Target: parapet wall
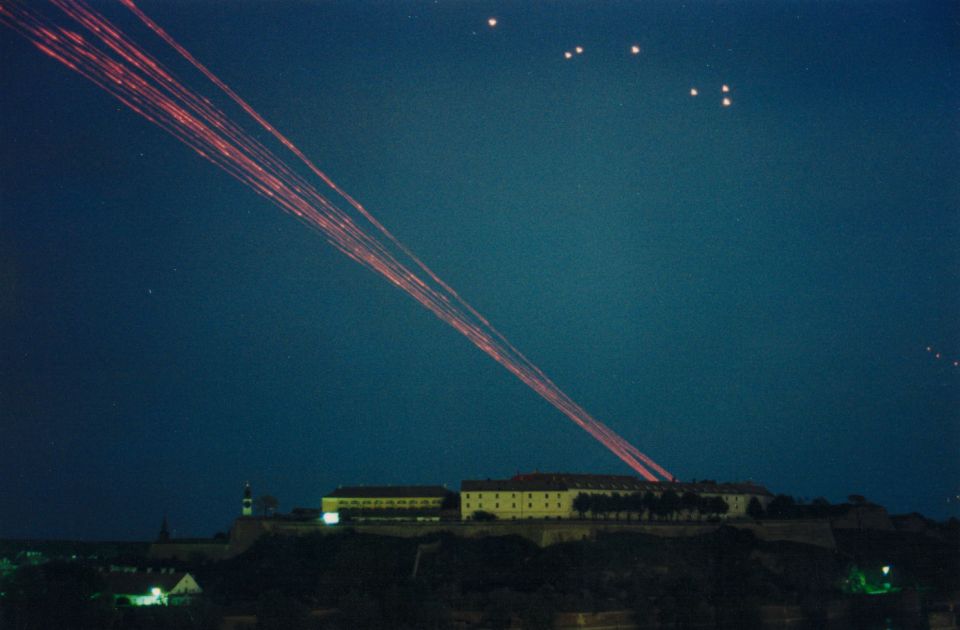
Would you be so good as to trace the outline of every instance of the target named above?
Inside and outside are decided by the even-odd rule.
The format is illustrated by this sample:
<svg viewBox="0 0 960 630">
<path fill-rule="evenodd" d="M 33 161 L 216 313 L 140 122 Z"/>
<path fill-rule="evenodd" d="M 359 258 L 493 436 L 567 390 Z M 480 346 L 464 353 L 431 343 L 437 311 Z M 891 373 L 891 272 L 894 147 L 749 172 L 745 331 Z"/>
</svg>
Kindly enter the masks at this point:
<svg viewBox="0 0 960 630">
<path fill-rule="evenodd" d="M 785 540 L 835 549 L 835 542 L 829 522 L 820 520 L 764 521 L 726 521 L 722 523 L 679 522 L 661 523 L 581 520 L 520 522 L 516 521 L 353 524 L 330 526 L 315 522 L 293 522 L 262 518 L 239 518 L 232 529 L 227 557 L 241 553 L 262 535 L 273 534 L 294 536 L 319 533 L 331 535 L 352 531 L 376 535 L 410 538 L 445 532 L 467 538 L 515 535 L 523 537 L 542 547 L 565 542 L 595 539 L 598 532 L 629 532 L 665 537 L 692 537 L 712 532 L 725 525 L 752 530 L 758 539 L 768 541 Z"/>
</svg>

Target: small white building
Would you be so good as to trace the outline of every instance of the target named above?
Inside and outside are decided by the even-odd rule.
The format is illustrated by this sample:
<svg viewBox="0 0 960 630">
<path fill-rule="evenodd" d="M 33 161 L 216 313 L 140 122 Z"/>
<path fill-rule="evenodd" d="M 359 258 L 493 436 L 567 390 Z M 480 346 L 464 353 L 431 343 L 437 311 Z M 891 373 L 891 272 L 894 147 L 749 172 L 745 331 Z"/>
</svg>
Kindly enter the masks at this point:
<svg viewBox="0 0 960 630">
<path fill-rule="evenodd" d="M 202 590 L 191 573 L 175 572 L 171 569 L 162 569 L 158 571 L 147 571 L 125 570 L 109 572 L 103 575 L 109 591 L 113 596 L 115 605 L 120 607 L 129 606 L 173 605 L 185 604 L 202 594 Z"/>
</svg>

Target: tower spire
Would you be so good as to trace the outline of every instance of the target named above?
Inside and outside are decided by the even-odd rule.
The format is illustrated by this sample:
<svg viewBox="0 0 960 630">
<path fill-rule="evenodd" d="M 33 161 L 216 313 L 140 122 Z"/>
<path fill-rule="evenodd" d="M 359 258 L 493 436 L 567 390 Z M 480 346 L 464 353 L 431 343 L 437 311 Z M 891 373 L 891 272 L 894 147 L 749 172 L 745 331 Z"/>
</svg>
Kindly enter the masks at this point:
<svg viewBox="0 0 960 630">
<path fill-rule="evenodd" d="M 170 538 L 167 516 L 164 514 L 160 531 L 157 538 L 157 543 L 164 543 L 169 542 Z"/>
<path fill-rule="evenodd" d="M 243 498 L 242 503 L 242 516 L 252 516 L 252 508 L 253 504 L 251 487 L 249 482 L 245 483 Z"/>
</svg>

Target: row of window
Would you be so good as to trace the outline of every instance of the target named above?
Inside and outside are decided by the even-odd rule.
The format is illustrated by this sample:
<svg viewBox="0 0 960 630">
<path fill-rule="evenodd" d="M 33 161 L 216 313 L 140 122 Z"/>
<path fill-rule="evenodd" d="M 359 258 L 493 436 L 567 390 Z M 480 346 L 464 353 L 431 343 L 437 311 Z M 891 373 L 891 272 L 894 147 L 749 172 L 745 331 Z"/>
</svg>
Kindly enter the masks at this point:
<svg viewBox="0 0 960 630">
<path fill-rule="evenodd" d="M 556 496 L 559 500 L 562 496 L 562 493 L 558 492 Z M 465 498 L 468 499 L 470 498 L 470 493 L 464 493 Z M 544 492 L 544 498 L 548 498 L 550 493 Z M 482 499 L 484 493 L 478 493 L 478 498 Z M 534 493 L 528 493 L 528 498 L 532 499 Z M 511 498 L 516 498 L 517 493 L 511 493 Z M 494 498 L 499 499 L 501 494 L 496 493 Z"/>
<path fill-rule="evenodd" d="M 387 499 L 383 500 L 379 499 L 344 499 L 339 502 L 343 505 L 370 505 L 368 504 L 380 505 L 384 504 L 391 505 L 406 505 L 408 502 L 404 499 L 392 500 L 394 499 Z M 429 505 L 432 501 L 429 499 L 423 499 L 419 501 L 420 505 Z M 417 505 L 418 501 L 412 498 L 409 503 L 411 505 Z M 436 500 L 432 502 L 439 502 Z"/>
<path fill-rule="evenodd" d="M 477 504 L 477 509 L 483 509 L 483 502 Z M 471 506 L 470 503 L 466 503 L 464 508 L 469 510 Z M 543 509 L 549 509 L 549 503 L 545 502 Z M 558 502 L 556 505 L 557 509 L 562 509 L 562 504 Z M 495 503 L 494 509 L 500 509 L 500 503 Z M 511 505 L 512 509 L 516 509 L 518 504 L 512 503 Z M 533 509 L 533 503 L 528 503 L 528 509 Z"/>
</svg>

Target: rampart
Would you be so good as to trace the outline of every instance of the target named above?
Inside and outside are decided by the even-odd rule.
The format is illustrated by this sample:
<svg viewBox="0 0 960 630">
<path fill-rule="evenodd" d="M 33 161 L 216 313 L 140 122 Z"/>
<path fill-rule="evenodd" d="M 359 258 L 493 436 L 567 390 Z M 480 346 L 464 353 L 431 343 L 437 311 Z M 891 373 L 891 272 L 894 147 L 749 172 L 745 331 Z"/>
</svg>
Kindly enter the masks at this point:
<svg viewBox="0 0 960 630">
<path fill-rule="evenodd" d="M 231 557 L 246 550 L 261 536 L 270 534 L 294 536 L 319 533 L 333 536 L 349 531 L 378 535 L 407 538 L 420 537 L 443 532 L 467 538 L 515 535 L 523 537 L 542 547 L 565 542 L 595 539 L 600 532 L 629 532 L 665 537 L 692 537 L 712 532 L 724 525 L 750 530 L 762 541 L 790 541 L 834 549 L 835 542 L 829 522 L 824 520 L 754 521 L 726 521 L 722 523 L 682 522 L 666 522 L 662 523 L 590 520 L 546 521 L 516 521 L 348 524 L 328 526 L 318 522 L 299 522 L 276 519 L 247 517 L 237 519 L 231 533 L 229 545 L 221 557 Z M 164 545 L 153 545 L 152 550 Z"/>
</svg>

